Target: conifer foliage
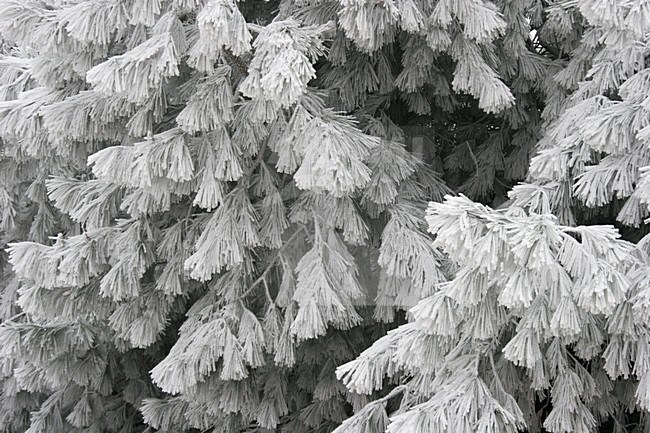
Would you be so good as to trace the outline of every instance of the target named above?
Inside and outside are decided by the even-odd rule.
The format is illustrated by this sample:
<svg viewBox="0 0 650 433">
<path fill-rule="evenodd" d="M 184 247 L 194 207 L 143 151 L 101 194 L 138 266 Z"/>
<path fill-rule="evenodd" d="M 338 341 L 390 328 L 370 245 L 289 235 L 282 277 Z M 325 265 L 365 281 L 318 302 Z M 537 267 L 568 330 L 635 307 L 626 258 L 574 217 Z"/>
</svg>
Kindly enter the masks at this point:
<svg viewBox="0 0 650 433">
<path fill-rule="evenodd" d="M 200 432 L 470 433 L 650 431 L 650 238 L 646 237 L 650 201 L 650 0 L 0 0 L 0 315 L 0 433 Z"/>
</svg>

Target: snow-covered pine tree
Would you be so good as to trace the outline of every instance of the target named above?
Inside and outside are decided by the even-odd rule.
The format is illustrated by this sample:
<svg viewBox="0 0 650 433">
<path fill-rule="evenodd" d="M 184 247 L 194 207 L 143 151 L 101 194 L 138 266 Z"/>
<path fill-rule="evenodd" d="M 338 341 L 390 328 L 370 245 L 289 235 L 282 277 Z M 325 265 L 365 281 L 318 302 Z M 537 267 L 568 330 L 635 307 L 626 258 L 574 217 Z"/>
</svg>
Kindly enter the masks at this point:
<svg viewBox="0 0 650 433">
<path fill-rule="evenodd" d="M 650 0 L 269 0 L 0 0 L 0 163 L 1 269 L 0 334 L 0 425 L 5 432 L 332 432 L 343 433 L 518 432 L 650 431 L 650 324 L 649 245 L 644 224 L 649 212 L 650 71 L 646 67 L 650 29 Z"/>
</svg>

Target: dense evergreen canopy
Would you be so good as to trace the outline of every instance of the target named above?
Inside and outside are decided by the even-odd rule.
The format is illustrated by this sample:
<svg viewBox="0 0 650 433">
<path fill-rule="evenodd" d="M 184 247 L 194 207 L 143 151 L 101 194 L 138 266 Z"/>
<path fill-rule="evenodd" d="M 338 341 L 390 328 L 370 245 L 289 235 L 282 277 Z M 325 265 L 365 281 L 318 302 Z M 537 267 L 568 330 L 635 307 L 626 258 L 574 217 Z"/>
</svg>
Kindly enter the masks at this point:
<svg viewBox="0 0 650 433">
<path fill-rule="evenodd" d="M 650 209 L 650 0 L 0 0 L 0 249 L 0 346 L 0 433 L 64 433 L 217 432 L 468 433 L 650 431 L 650 247 L 646 223 Z"/>
</svg>

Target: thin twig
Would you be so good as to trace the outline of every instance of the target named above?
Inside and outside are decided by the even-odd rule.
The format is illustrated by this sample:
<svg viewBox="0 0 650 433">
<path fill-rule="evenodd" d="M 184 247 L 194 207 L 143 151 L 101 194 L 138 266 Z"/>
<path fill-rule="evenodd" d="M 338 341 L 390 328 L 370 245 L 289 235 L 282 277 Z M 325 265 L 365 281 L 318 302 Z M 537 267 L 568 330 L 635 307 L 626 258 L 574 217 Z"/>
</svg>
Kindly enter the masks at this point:
<svg viewBox="0 0 650 433">
<path fill-rule="evenodd" d="M 263 157 L 265 152 L 267 148 L 267 141 L 264 141 L 258 151 L 256 158 L 252 162 L 252 166 L 248 167 L 244 174 L 242 175 L 241 179 L 248 181 L 248 179 L 258 166 L 260 166 L 263 161 Z"/>
<path fill-rule="evenodd" d="M 478 177 L 479 171 L 479 167 L 477 159 L 473 152 L 469 143 L 469 141 L 467 141 L 465 142 L 468 149 L 471 157 L 475 165 L 476 170 L 476 174 Z"/>
<path fill-rule="evenodd" d="M 488 352 L 488 356 L 492 370 L 493 370 L 494 377 L 497 384 L 504 393 L 507 393 L 501 381 L 499 376 L 498 376 L 492 352 Z"/>
<path fill-rule="evenodd" d="M 257 285 L 263 282 L 266 282 L 266 276 L 271 270 L 274 266 L 276 261 L 280 258 L 281 253 L 288 247 L 297 236 L 303 232 L 303 228 L 299 227 L 291 236 L 274 254 L 270 260 L 266 268 L 263 272 L 249 287 L 242 295 L 242 298 L 250 294 Z M 268 296 L 270 297 L 270 293 Z"/>
<path fill-rule="evenodd" d="M 253 32 L 258 33 L 262 32 L 264 29 L 264 27 L 254 23 L 246 23 L 249 30 Z"/>
<path fill-rule="evenodd" d="M 20 313 L 19 313 L 10 318 L 6 319 L 5 322 L 12 322 L 19 318 L 23 316 L 26 316 L 27 314 L 26 312 L 22 312 Z"/>
<path fill-rule="evenodd" d="M 270 304 L 272 305 L 274 304 L 274 300 L 271 295 L 269 290 L 268 283 L 266 279 L 264 279 L 262 280 L 264 287 L 266 296 Z"/>
<path fill-rule="evenodd" d="M 392 390 L 385 396 L 374 401 L 375 402 L 382 402 L 390 399 L 398 394 L 402 393 L 407 390 L 407 385 L 399 385 Z"/>
</svg>

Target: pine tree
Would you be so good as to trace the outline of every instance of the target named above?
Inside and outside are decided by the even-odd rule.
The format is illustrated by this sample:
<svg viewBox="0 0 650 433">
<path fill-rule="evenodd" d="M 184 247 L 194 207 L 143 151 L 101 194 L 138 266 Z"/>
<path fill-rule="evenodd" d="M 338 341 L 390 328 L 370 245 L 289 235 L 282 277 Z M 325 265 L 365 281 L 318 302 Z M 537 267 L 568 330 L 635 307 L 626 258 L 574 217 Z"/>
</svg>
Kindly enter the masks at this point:
<svg viewBox="0 0 650 433">
<path fill-rule="evenodd" d="M 650 0 L 639 0 L 0 0 L 0 421 L 2 433 L 213 432 L 354 433 L 650 431 L 650 242 L 646 223 L 650 213 L 650 71 L 647 63 L 650 29 Z"/>
</svg>

